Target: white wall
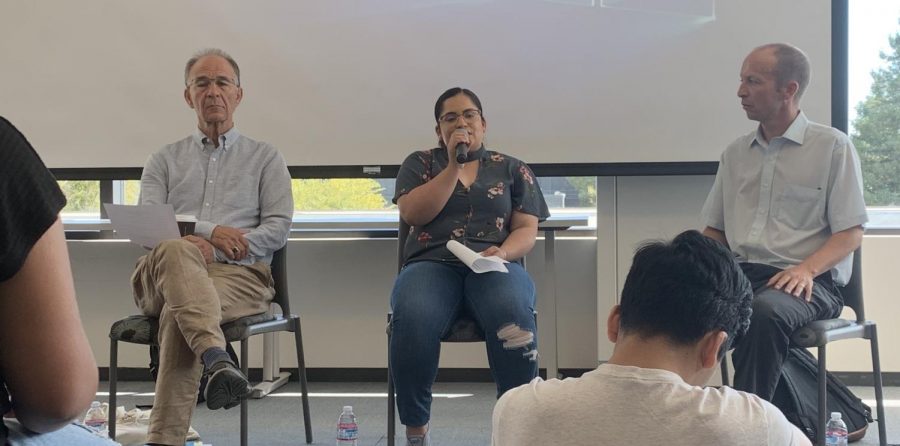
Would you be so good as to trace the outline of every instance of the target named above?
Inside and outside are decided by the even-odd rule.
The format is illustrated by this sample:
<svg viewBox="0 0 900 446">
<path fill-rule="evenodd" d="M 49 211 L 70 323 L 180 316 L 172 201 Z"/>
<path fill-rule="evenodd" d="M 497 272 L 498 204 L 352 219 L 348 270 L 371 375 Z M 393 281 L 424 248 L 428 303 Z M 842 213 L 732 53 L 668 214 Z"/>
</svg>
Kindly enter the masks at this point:
<svg viewBox="0 0 900 446">
<path fill-rule="evenodd" d="M 598 219 L 597 239 L 557 239 L 559 368 L 592 368 L 611 351 L 605 335 L 606 314 L 621 288 L 635 245 L 647 238 L 670 238 L 684 229 L 699 227 L 699 212 L 712 181 L 711 176 L 601 178 L 598 188 L 601 213 Z M 293 240 L 288 247 L 292 311 L 301 314 L 308 367 L 385 367 L 386 361 L 385 315 L 396 266 L 396 239 L 354 239 L 350 240 Z M 130 292 L 129 275 L 141 249 L 124 242 L 98 241 L 69 241 L 81 314 L 99 365 L 108 366 L 108 330 L 111 322 L 136 312 Z M 893 341 L 900 338 L 900 302 L 893 298 L 892 275 L 896 273 L 896 253 L 900 248 L 900 237 L 866 236 L 864 243 L 864 280 L 868 317 L 879 322 L 883 371 L 900 371 L 900 354 L 892 353 Z M 870 363 L 867 344 L 859 341 L 842 341 L 829 348 L 830 369 L 844 371 L 867 371 Z M 487 367 L 483 344 L 445 345 L 441 359 L 443 367 Z M 146 348 L 123 345 L 120 349 L 120 366 L 145 368 L 147 360 Z M 543 244 L 540 240 L 527 263 L 541 293 L 544 282 Z M 283 366 L 295 366 L 292 338 L 282 335 L 280 347 Z M 548 328 L 546 302 L 538 295 L 539 332 Z M 259 339 L 251 350 L 251 366 L 260 367 Z"/>
</svg>

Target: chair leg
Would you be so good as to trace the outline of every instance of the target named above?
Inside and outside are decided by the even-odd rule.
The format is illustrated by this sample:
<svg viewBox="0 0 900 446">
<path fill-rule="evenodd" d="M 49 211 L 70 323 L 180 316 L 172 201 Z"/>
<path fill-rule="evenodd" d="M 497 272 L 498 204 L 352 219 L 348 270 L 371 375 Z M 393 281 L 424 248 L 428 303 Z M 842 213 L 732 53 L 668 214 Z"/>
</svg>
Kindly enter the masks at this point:
<svg viewBox="0 0 900 446">
<path fill-rule="evenodd" d="M 826 347 L 821 345 L 818 349 L 818 413 L 817 440 L 816 444 L 823 446 L 825 445 L 827 419 L 827 380 L 826 357 Z"/>
<path fill-rule="evenodd" d="M 298 369 L 298 378 L 300 382 L 301 390 L 301 397 L 306 441 L 307 444 L 311 444 L 313 440 L 311 425 L 308 395 L 307 374 L 305 363 L 301 330 L 299 315 L 296 320 L 296 326 L 294 331 L 295 341 L 295 345 L 297 353 Z"/>
<path fill-rule="evenodd" d="M 879 438 L 879 446 L 887 446 L 886 425 L 886 419 L 884 411 L 882 375 L 881 376 L 880 360 L 877 337 L 876 326 L 871 325 L 871 337 L 870 342 L 873 370 L 874 385 L 876 401 L 876 409 Z"/>
<path fill-rule="evenodd" d="M 387 375 L 388 388 L 387 392 L 388 406 L 387 446 L 394 446 L 395 442 L 395 394 L 394 385 L 392 377 L 392 373 L 390 355 L 391 329 L 391 316 L 389 313 L 388 318 L 388 330 L 387 334 L 388 344 Z"/>
<path fill-rule="evenodd" d="M 110 338 L 110 353 L 109 376 L 109 383 L 108 387 L 109 393 L 108 402 L 109 400 L 108 421 L 108 432 L 109 438 L 114 440 L 116 435 L 116 423 L 117 385 L 117 340 Z"/>
<path fill-rule="evenodd" d="M 249 398 L 242 398 L 240 406 L 240 446 L 248 446 L 248 408 L 249 410 L 248 403 Z M 241 339 L 241 369 L 245 377 L 248 377 L 249 366 L 248 362 L 249 358 L 248 345 L 248 339 Z"/>
</svg>

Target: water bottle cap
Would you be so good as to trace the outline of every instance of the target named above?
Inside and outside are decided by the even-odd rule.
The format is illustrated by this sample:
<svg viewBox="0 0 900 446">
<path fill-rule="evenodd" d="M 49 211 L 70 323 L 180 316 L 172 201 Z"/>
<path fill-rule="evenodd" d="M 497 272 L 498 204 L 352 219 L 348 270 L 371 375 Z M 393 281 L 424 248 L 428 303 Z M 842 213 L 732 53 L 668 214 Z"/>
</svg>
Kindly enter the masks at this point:
<svg viewBox="0 0 900 446">
<path fill-rule="evenodd" d="M 348 413 L 353 411 L 352 406 L 343 406 L 343 412 Z"/>
<path fill-rule="evenodd" d="M 91 407 L 93 408 L 96 407 L 100 407 L 101 403 L 98 401 L 94 401 L 91 403 Z"/>
<path fill-rule="evenodd" d="M 842 417 L 841 413 L 839 412 L 832 412 L 831 415 L 831 419 L 841 419 Z"/>
</svg>

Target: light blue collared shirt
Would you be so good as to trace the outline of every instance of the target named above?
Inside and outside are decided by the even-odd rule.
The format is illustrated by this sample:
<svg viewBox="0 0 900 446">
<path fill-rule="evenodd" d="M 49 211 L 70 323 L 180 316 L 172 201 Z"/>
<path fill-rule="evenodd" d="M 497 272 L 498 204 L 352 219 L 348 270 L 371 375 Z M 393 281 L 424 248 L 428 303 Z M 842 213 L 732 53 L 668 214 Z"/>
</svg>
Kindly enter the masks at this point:
<svg viewBox="0 0 900 446">
<path fill-rule="evenodd" d="M 221 136 L 218 148 L 199 130 L 190 136 L 164 147 L 149 158 L 141 175 L 140 204 L 172 204 L 176 214 L 195 215 L 198 220 L 195 230 L 196 235 L 209 239 L 215 227 L 221 225 L 249 230 L 245 235 L 249 243 L 248 256 L 239 262 L 228 260 L 224 253 L 216 249 L 215 256 L 217 262 L 249 265 L 259 261 L 271 262 L 272 254 L 286 243 L 293 215 L 293 203 L 290 178 L 285 162 L 277 150 L 268 143 L 256 141 L 241 135 L 234 127 Z"/>
<path fill-rule="evenodd" d="M 862 178 L 858 156 L 848 136 L 834 128 L 811 122 L 802 111 L 784 134 L 766 143 L 759 129 L 735 140 L 722 155 L 714 185 L 705 203 L 703 212 L 706 226 L 723 231 L 732 250 L 741 262 L 763 263 L 783 269 L 800 263 L 823 246 L 832 234 L 863 224 L 868 221 L 863 195 Z M 831 269 L 832 277 L 838 285 L 846 284 L 851 275 L 852 254 Z"/>
</svg>

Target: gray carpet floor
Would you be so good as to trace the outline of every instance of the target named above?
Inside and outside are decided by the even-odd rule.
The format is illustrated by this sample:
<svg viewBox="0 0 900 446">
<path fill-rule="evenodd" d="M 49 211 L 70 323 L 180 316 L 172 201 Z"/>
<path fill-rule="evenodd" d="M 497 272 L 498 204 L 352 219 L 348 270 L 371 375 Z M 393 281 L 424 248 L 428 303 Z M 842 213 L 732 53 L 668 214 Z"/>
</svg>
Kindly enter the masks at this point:
<svg viewBox="0 0 900 446">
<path fill-rule="evenodd" d="M 359 420 L 360 446 L 386 445 L 386 385 L 377 383 L 310 383 L 310 403 L 314 445 L 334 445 L 337 419 L 343 405 L 352 405 Z M 490 445 L 491 414 L 495 398 L 495 386 L 489 383 L 435 383 L 432 421 L 432 439 L 435 446 L 481 446 Z M 251 400 L 249 409 L 250 425 L 249 436 L 251 445 L 305 445 L 298 383 L 291 382 L 264 399 Z M 240 409 L 210 411 L 201 403 L 195 410 L 192 425 L 200 434 L 205 444 L 228 446 L 239 444 Z M 137 405 L 152 405 L 153 382 L 120 382 L 118 404 L 130 409 Z M 900 387 L 885 388 L 888 439 L 892 444 L 900 443 Z M 867 387 L 855 387 L 851 389 L 874 409 L 874 391 Z M 878 445 L 877 425 L 872 424 L 866 437 L 856 445 Z M 398 435 L 402 437 L 403 427 L 397 423 Z M 105 402 L 107 395 L 102 393 L 97 398 Z M 106 389 L 106 382 L 100 384 L 100 389 Z M 398 438 L 397 445 L 406 445 Z"/>
</svg>

